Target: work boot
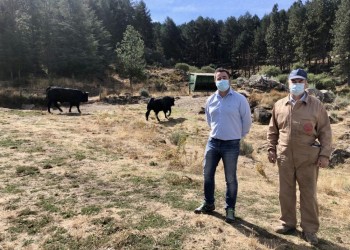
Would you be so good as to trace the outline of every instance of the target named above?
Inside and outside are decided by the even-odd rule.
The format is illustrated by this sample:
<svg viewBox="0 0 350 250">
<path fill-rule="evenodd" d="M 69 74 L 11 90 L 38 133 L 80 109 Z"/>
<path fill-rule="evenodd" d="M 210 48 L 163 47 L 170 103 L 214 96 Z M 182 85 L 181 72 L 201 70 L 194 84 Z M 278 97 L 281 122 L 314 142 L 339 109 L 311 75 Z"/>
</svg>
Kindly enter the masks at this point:
<svg viewBox="0 0 350 250">
<path fill-rule="evenodd" d="M 231 223 L 234 222 L 235 218 L 234 213 L 235 215 L 235 212 L 233 208 L 227 208 L 226 211 L 226 216 L 225 220 L 227 223 Z"/>
<path fill-rule="evenodd" d="M 318 239 L 315 233 L 305 232 L 303 232 L 304 237 L 306 241 L 312 245 L 317 245 L 318 243 Z"/>
<path fill-rule="evenodd" d="M 275 232 L 279 234 L 288 234 L 294 232 L 296 228 L 295 227 L 291 227 L 286 225 L 279 225 L 281 226 L 277 226 L 275 229 Z"/>
<path fill-rule="evenodd" d="M 194 213 L 198 214 L 203 213 L 209 213 L 215 210 L 215 205 L 213 204 L 208 204 L 204 202 L 203 204 L 194 210 Z"/>
</svg>

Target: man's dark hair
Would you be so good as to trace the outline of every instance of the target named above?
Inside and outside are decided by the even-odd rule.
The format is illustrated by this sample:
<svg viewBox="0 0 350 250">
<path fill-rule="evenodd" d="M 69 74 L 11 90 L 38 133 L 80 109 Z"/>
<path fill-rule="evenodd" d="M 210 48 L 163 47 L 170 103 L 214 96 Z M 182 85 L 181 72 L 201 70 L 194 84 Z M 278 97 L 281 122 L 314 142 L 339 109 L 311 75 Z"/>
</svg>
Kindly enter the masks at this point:
<svg viewBox="0 0 350 250">
<path fill-rule="evenodd" d="M 220 68 L 222 67 L 216 69 L 214 74 L 216 75 L 216 73 L 221 72 L 226 72 L 229 78 L 230 76 L 230 74 L 228 70 L 224 68 Z"/>
</svg>

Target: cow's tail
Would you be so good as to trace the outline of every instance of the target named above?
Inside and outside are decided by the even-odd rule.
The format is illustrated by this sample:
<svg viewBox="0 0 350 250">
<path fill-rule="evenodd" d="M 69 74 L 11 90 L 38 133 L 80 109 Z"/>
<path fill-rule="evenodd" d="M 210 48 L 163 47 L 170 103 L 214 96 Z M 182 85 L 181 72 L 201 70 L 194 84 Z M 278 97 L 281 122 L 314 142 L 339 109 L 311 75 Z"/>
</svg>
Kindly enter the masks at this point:
<svg viewBox="0 0 350 250">
<path fill-rule="evenodd" d="M 51 88 L 51 86 L 50 86 L 46 88 L 46 94 Z"/>
</svg>

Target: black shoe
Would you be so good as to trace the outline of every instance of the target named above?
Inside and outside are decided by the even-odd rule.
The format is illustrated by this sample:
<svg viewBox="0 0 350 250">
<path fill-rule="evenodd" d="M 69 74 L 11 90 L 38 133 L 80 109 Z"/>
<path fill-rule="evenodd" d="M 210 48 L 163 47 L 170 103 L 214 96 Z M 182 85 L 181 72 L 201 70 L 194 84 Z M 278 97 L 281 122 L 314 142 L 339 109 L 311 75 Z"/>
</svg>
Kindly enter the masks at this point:
<svg viewBox="0 0 350 250">
<path fill-rule="evenodd" d="M 204 202 L 203 204 L 194 210 L 194 213 L 198 214 L 203 213 L 209 213 L 215 210 L 215 205 L 213 204 L 208 204 Z"/>
<path fill-rule="evenodd" d="M 285 225 L 279 225 L 281 226 L 277 226 L 275 229 L 275 232 L 279 234 L 290 234 L 295 232 L 296 228 L 294 227 L 289 226 Z"/>
<path fill-rule="evenodd" d="M 318 243 L 318 239 L 316 233 L 304 232 L 303 231 L 303 235 L 306 241 L 310 243 L 312 245 L 317 245 Z"/>
<path fill-rule="evenodd" d="M 233 208 L 227 208 L 226 211 L 226 216 L 225 220 L 227 223 L 231 223 L 234 222 L 235 218 L 235 212 Z"/>
</svg>

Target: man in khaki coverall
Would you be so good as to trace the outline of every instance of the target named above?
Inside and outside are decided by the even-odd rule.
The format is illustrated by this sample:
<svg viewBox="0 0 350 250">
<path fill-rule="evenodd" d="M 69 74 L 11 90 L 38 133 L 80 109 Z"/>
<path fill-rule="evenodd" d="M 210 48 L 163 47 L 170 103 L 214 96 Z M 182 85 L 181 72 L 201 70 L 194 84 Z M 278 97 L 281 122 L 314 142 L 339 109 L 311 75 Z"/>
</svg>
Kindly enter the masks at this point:
<svg viewBox="0 0 350 250">
<path fill-rule="evenodd" d="M 275 229 L 277 233 L 286 234 L 292 232 L 296 229 L 297 220 L 296 215 L 296 182 L 298 183 L 300 194 L 301 227 L 306 240 L 313 245 L 319 243 L 316 234 L 319 228 L 319 214 L 316 190 L 319 167 L 327 167 L 329 163 L 329 159 L 331 152 L 331 143 L 332 137 L 330 123 L 326 110 L 320 101 L 316 98 L 307 94 L 304 89 L 307 88 L 307 73 L 301 69 L 296 69 L 291 72 L 289 76 L 289 84 L 290 94 L 286 97 L 276 102 L 273 109 L 267 136 L 269 144 L 268 151 L 268 158 L 271 163 L 277 162 L 279 170 L 279 181 L 280 185 L 279 196 L 281 211 L 281 215 L 280 219 L 283 224 Z"/>
</svg>

